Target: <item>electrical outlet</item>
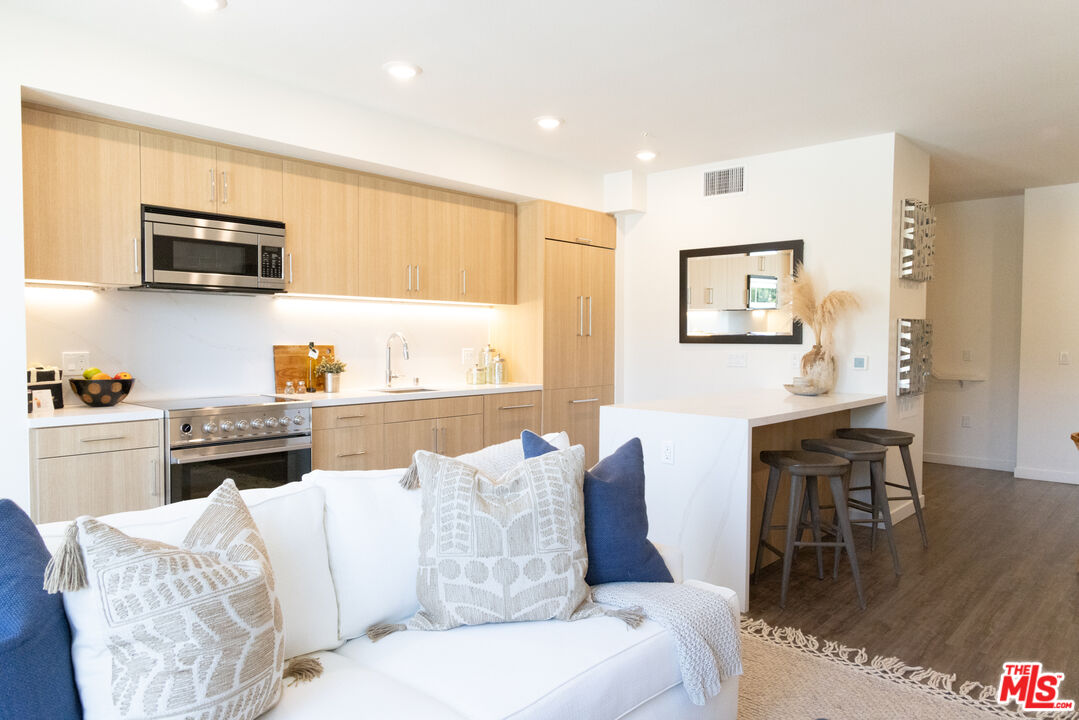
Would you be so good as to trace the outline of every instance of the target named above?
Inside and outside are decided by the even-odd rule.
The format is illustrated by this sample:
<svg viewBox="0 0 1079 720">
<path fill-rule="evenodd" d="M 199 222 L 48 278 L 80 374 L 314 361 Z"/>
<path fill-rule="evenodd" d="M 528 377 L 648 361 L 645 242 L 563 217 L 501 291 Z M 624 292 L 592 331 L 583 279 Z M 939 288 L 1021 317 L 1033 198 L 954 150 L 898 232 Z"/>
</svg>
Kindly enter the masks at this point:
<svg viewBox="0 0 1079 720">
<path fill-rule="evenodd" d="M 467 366 L 471 366 L 475 364 L 475 353 L 474 348 L 461 348 L 461 363 Z"/>
<path fill-rule="evenodd" d="M 972 420 L 970 415 L 961 415 L 961 427 L 966 428 L 972 428 Z"/>
<path fill-rule="evenodd" d="M 62 371 L 65 376 L 79 376 L 90 367 L 89 352 L 62 352 Z"/>
<path fill-rule="evenodd" d="M 801 366 L 801 360 L 802 354 L 797 352 L 790 352 L 788 355 L 790 369 L 800 374 Z"/>
<path fill-rule="evenodd" d="M 1058 358 L 1058 365 L 1070 365 L 1070 353 L 1066 351 L 1060 351 Z"/>
<path fill-rule="evenodd" d="M 868 362 L 869 358 L 868 355 L 863 354 L 861 355 L 852 355 L 851 369 L 858 371 L 864 371 L 868 369 Z"/>
<path fill-rule="evenodd" d="M 973 362 L 973 351 L 969 349 L 964 349 L 961 353 L 961 357 L 963 362 Z"/>
<path fill-rule="evenodd" d="M 674 442 L 670 440 L 666 440 L 662 442 L 661 458 L 663 463 L 668 464 L 675 464 L 675 451 Z"/>
<path fill-rule="evenodd" d="M 744 352 L 738 352 L 736 353 L 728 353 L 727 358 L 727 367 L 739 367 L 743 368 L 748 366 L 748 354 Z"/>
</svg>

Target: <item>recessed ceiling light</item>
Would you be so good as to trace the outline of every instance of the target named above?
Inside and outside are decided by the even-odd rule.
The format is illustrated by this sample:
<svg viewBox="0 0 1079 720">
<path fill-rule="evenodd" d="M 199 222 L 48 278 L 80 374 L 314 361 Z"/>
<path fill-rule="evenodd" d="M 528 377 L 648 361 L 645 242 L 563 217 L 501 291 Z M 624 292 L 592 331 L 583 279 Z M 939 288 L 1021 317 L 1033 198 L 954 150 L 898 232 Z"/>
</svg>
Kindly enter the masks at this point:
<svg viewBox="0 0 1079 720">
<path fill-rule="evenodd" d="M 643 162 L 648 162 L 654 159 L 657 155 L 654 151 L 650 150 L 644 149 L 636 152 L 636 158 Z"/>
<path fill-rule="evenodd" d="M 545 115 L 535 118 L 535 121 L 540 128 L 549 131 L 557 129 L 563 124 L 563 120 L 554 116 Z"/>
<path fill-rule="evenodd" d="M 389 75 L 398 80 L 404 81 L 412 79 L 422 72 L 422 68 L 415 64 L 403 61 L 392 61 L 384 64 L 382 67 Z"/>
<path fill-rule="evenodd" d="M 191 9 L 200 12 L 210 12 L 224 9 L 228 4 L 227 0 L 184 0 L 185 5 Z"/>
</svg>

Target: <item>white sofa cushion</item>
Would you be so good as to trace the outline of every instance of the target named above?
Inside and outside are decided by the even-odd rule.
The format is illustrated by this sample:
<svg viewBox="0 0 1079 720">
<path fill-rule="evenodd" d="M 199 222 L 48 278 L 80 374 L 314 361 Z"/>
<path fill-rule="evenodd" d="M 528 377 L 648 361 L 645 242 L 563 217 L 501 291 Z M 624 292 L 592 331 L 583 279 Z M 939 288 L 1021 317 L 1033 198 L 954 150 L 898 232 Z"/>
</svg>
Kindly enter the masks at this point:
<svg viewBox="0 0 1079 720">
<path fill-rule="evenodd" d="M 323 674 L 310 682 L 285 683 L 280 703 L 267 714 L 260 716 L 260 720 L 344 720 L 350 718 L 361 718 L 368 720 L 464 720 L 462 715 L 416 688 L 398 681 L 334 652 L 321 652 L 314 655 L 323 664 Z"/>
<path fill-rule="evenodd" d="M 419 607 L 416 590 L 421 493 L 402 489 L 399 484 L 403 470 L 390 470 L 341 472 L 316 470 L 305 476 L 303 483 L 321 488 L 326 493 L 325 522 L 330 567 L 332 571 L 339 610 L 339 635 L 342 640 L 364 635 L 367 627 L 375 623 L 397 620 L 414 614 Z"/>
<path fill-rule="evenodd" d="M 500 478 L 507 472 L 525 459 L 520 437 L 498 444 L 488 446 L 476 452 L 459 455 L 457 459 L 478 469 L 490 478 Z M 570 443 L 567 432 L 562 432 L 545 434 L 541 437 L 558 450 L 564 450 L 570 448 Z"/>
<path fill-rule="evenodd" d="M 277 488 L 244 490 L 241 494 L 264 539 L 277 582 L 277 596 L 280 601 L 285 625 L 285 657 L 291 657 L 340 645 L 337 632 L 337 602 L 329 566 L 324 525 L 324 493 L 321 488 L 300 483 L 291 483 Z M 129 535 L 179 545 L 206 505 L 206 499 L 195 499 L 148 510 L 103 516 L 98 519 Z M 45 524 L 38 527 L 50 552 L 56 552 L 69 522 Z"/>
</svg>

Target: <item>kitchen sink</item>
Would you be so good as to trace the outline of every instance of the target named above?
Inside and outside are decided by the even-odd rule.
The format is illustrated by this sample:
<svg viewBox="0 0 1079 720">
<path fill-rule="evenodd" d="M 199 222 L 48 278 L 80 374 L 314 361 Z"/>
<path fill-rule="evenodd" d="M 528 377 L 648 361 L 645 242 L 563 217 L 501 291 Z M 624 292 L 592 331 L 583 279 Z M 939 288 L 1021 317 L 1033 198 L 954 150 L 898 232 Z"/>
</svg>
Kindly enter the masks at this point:
<svg viewBox="0 0 1079 720">
<path fill-rule="evenodd" d="M 389 393 L 404 393 L 427 392 L 437 391 L 433 388 L 421 387 L 392 387 L 390 388 L 376 388 L 376 392 Z"/>
</svg>

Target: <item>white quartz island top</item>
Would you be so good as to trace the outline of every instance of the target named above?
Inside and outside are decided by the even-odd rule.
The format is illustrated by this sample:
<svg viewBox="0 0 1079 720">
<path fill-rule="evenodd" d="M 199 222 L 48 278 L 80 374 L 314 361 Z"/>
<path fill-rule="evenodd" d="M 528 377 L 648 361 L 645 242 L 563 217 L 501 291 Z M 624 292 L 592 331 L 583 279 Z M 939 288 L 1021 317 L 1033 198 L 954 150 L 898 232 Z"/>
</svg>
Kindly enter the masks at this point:
<svg viewBox="0 0 1079 720">
<path fill-rule="evenodd" d="M 499 385 L 489 384 L 480 384 L 440 385 L 429 390 L 404 392 L 385 392 L 372 389 L 348 390 L 344 389 L 335 393 L 317 392 L 291 395 L 277 394 L 276 397 L 290 399 L 305 399 L 311 401 L 313 407 L 328 407 L 346 405 L 393 402 L 415 400 L 433 399 L 542 390 L 542 384 L 504 383 Z"/>
<path fill-rule="evenodd" d="M 745 420 L 753 427 L 761 426 L 884 403 L 887 396 L 870 394 L 827 394 L 813 397 L 792 395 L 783 388 L 766 388 L 714 394 L 707 394 L 639 403 L 619 404 L 612 407 L 637 410 L 644 410 Z"/>
<path fill-rule="evenodd" d="M 64 408 L 55 410 L 51 416 L 42 416 L 28 415 L 28 428 L 36 428 L 57 427 L 159 419 L 163 418 L 163 411 L 124 402 L 111 407 L 92 407 L 84 405 L 77 401 L 66 401 Z"/>
</svg>

